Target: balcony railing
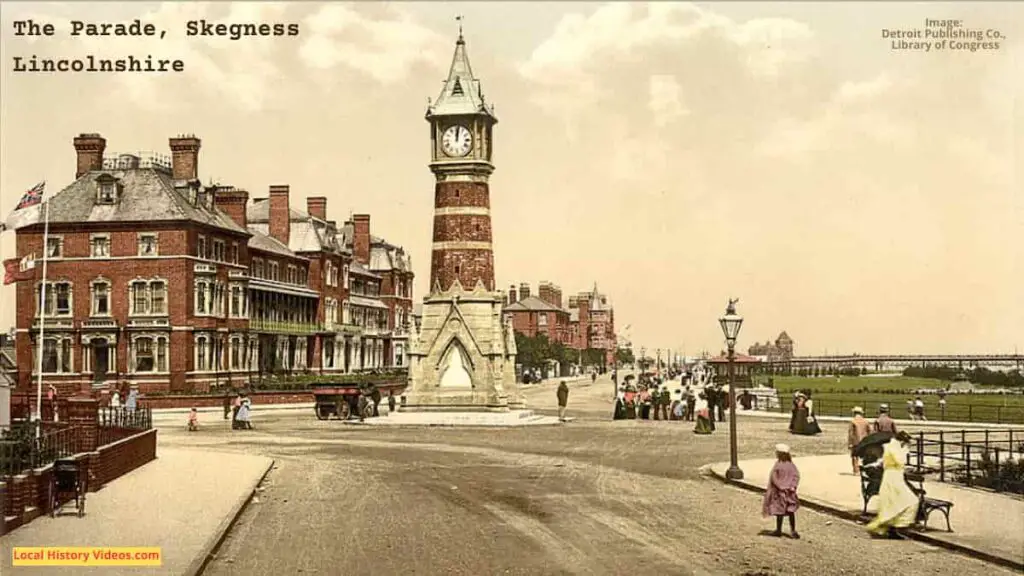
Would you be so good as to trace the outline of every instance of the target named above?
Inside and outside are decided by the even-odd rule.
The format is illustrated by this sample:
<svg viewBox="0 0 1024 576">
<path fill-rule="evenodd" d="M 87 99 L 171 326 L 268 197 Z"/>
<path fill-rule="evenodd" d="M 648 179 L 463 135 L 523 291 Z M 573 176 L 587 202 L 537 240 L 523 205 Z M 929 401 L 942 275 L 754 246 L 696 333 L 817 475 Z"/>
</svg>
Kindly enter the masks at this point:
<svg viewBox="0 0 1024 576">
<path fill-rule="evenodd" d="M 273 333 L 286 334 L 313 334 L 321 330 L 321 325 L 317 323 L 289 322 L 258 319 L 250 319 L 249 325 L 251 330 Z"/>
</svg>

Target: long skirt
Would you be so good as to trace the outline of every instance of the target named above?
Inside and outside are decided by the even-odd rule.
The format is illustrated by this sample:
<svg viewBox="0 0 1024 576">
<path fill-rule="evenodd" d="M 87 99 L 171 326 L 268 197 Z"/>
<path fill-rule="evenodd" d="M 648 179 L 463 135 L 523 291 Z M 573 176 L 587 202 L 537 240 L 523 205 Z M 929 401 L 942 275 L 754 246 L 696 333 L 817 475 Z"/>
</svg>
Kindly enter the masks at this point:
<svg viewBox="0 0 1024 576">
<path fill-rule="evenodd" d="M 894 469 L 886 469 L 883 473 L 878 495 L 878 512 L 876 516 L 866 527 L 868 531 L 880 535 L 885 535 L 891 529 L 905 528 L 911 526 L 917 517 L 920 500 L 907 484 L 902 470 Z"/>
<path fill-rule="evenodd" d="M 641 407 L 641 419 L 647 420 L 650 419 L 651 405 L 649 404 L 643 404 Z"/>
<path fill-rule="evenodd" d="M 615 420 L 626 419 L 626 409 L 623 401 L 620 399 L 616 401 L 613 414 L 613 419 Z"/>
<path fill-rule="evenodd" d="M 637 415 L 636 405 L 635 402 L 627 402 L 625 408 L 625 415 L 626 419 L 636 419 Z"/>
<path fill-rule="evenodd" d="M 701 414 L 697 416 L 696 425 L 693 433 L 700 434 L 711 434 L 714 429 L 711 420 L 706 416 Z"/>
</svg>

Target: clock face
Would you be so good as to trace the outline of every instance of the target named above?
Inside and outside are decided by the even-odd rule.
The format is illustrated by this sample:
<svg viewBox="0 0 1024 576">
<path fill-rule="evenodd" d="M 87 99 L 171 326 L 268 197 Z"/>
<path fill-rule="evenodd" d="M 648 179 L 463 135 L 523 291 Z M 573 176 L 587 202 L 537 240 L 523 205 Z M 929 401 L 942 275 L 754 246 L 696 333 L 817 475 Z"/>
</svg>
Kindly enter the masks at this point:
<svg viewBox="0 0 1024 576">
<path fill-rule="evenodd" d="M 447 128 L 442 135 L 442 148 L 445 153 L 450 156 L 466 156 L 472 149 L 472 137 L 471 133 L 465 126 L 459 125 L 454 125 Z"/>
</svg>

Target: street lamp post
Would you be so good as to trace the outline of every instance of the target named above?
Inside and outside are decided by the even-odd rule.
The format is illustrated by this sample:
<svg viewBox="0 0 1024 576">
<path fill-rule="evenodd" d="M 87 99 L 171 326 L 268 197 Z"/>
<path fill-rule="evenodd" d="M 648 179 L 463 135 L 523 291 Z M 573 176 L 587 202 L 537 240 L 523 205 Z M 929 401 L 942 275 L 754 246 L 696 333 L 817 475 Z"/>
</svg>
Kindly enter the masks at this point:
<svg viewBox="0 0 1024 576">
<path fill-rule="evenodd" d="M 730 466 L 726 473 L 727 479 L 738 480 L 743 479 L 743 473 L 738 464 L 736 402 L 734 380 L 734 365 L 736 340 L 744 319 L 736 313 L 735 306 L 739 299 L 730 299 L 724 316 L 719 319 L 728 347 L 728 376 L 730 417 L 729 421 L 730 435 Z"/>
</svg>

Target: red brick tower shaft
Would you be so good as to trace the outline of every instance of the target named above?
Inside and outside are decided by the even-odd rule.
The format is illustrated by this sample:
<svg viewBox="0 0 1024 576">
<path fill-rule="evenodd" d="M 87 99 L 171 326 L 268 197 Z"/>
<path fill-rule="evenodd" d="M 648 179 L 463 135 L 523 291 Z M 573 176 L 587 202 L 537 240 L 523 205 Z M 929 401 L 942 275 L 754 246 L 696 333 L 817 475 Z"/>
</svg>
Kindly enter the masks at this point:
<svg viewBox="0 0 1024 576">
<path fill-rule="evenodd" d="M 442 181 L 435 185 L 432 261 L 431 266 L 431 287 L 446 290 L 457 280 L 465 290 L 472 290 L 480 281 L 489 292 L 495 290 L 495 284 L 488 182 Z"/>
</svg>

